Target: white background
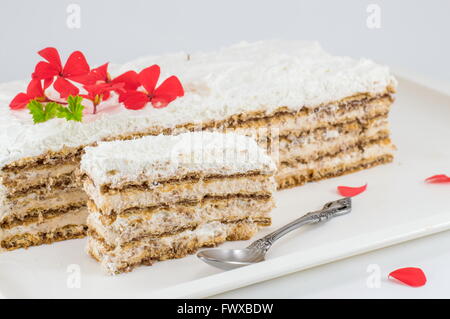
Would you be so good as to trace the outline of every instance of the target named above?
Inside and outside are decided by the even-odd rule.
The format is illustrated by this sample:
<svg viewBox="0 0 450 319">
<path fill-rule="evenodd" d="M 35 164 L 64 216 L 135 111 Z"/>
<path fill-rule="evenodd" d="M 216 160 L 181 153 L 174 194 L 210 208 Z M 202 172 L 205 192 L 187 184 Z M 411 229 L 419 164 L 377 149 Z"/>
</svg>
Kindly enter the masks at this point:
<svg viewBox="0 0 450 319">
<path fill-rule="evenodd" d="M 411 70 L 437 80 L 450 82 L 450 1 L 443 0 L 415 1 L 398 0 L 382 1 L 349 0 L 335 1 L 238 0 L 216 1 L 207 0 L 171 1 L 153 1 L 81 0 L 77 1 L 45 0 L 0 0 L 0 81 L 5 81 L 28 78 L 38 58 L 35 52 L 47 46 L 57 47 L 64 57 L 73 50 L 83 50 L 93 66 L 107 61 L 119 63 L 144 55 L 178 51 L 191 51 L 213 49 L 243 40 L 250 41 L 271 38 L 317 40 L 329 51 L 337 55 L 364 56 L 385 64 Z M 448 282 L 447 270 L 450 263 L 450 232 L 445 233 L 323 266 L 227 293 L 220 297 L 446 297 L 450 297 L 450 289 L 441 283 Z M 425 269 L 429 278 L 429 285 L 419 289 L 407 288 L 382 279 L 380 289 L 367 288 L 366 281 L 369 275 L 366 271 L 369 264 L 379 264 L 382 278 L 386 278 L 388 272 L 400 266 L 419 266 Z M 370 29 L 366 25 L 368 4 L 378 4 L 381 10 L 381 28 Z M 70 29 L 67 25 L 67 8 L 70 3 L 78 4 L 81 11 L 81 28 Z"/>
<path fill-rule="evenodd" d="M 379 62 L 395 66 L 413 69 L 422 73 L 442 80 L 449 79 L 450 69 L 450 0 L 388 0 L 384 1 L 350 0 L 314 0 L 309 1 L 291 0 L 228 0 L 224 1 L 198 0 L 183 1 L 103 0 L 0 0 L 0 82 L 28 77 L 38 59 L 36 51 L 47 46 L 56 46 L 65 56 L 73 50 L 79 49 L 86 53 L 89 61 L 94 65 L 109 61 L 119 63 L 144 55 L 176 51 L 191 51 L 213 49 L 243 40 L 250 41 L 271 38 L 317 40 L 333 54 L 370 57 Z M 369 29 L 366 24 L 368 4 L 378 4 L 381 10 L 381 29 Z M 69 29 L 66 23 L 68 16 L 66 11 L 70 3 L 78 4 L 81 10 L 81 28 Z"/>
</svg>

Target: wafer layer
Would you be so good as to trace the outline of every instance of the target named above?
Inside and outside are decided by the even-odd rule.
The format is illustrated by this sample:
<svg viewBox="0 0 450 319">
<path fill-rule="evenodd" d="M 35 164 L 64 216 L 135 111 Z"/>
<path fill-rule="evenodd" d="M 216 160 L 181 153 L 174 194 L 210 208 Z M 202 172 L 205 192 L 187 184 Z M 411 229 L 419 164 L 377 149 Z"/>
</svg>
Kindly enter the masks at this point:
<svg viewBox="0 0 450 319">
<path fill-rule="evenodd" d="M 88 218 L 87 225 L 109 245 L 113 246 L 122 245 L 128 242 L 148 236 L 154 237 L 177 233 L 185 229 L 192 229 L 206 222 L 218 221 L 226 223 L 249 219 L 261 225 L 267 226 L 271 224 L 270 212 L 274 207 L 273 197 L 269 194 L 261 197 L 236 195 L 232 197 L 207 197 L 198 202 L 185 202 L 172 205 L 164 205 L 151 208 L 129 209 L 114 217 L 106 216 L 99 213 L 93 203 L 89 205 L 91 213 Z"/>
<path fill-rule="evenodd" d="M 70 209 L 64 214 L 47 218 L 41 220 L 18 225 L 14 227 L 6 228 L 2 228 L 0 234 L 0 250 L 11 250 L 19 248 L 27 248 L 32 246 L 51 243 L 57 241 L 84 237 L 87 231 L 86 220 L 88 213 L 86 207 Z"/>
<path fill-rule="evenodd" d="M 230 223 L 221 223 L 217 221 L 204 224 L 192 229 L 185 230 L 176 234 L 157 238 L 147 237 L 139 241 L 132 242 L 128 247 L 112 248 L 107 245 L 102 238 L 93 233 L 88 239 L 88 244 L 87 249 L 88 253 L 101 263 L 102 267 L 110 274 L 115 274 L 130 271 L 135 267 L 141 265 L 150 265 L 154 262 L 168 259 L 181 258 L 196 252 L 199 248 L 209 246 L 215 246 L 228 240 L 247 240 L 254 236 L 258 230 L 258 224 L 247 220 Z"/>
</svg>

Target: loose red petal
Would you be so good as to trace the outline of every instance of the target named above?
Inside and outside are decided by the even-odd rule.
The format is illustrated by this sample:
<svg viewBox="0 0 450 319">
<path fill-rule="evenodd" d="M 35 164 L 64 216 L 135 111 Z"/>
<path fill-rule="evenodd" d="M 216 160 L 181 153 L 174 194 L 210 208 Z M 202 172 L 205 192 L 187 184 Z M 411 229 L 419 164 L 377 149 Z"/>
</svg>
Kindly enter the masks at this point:
<svg viewBox="0 0 450 319">
<path fill-rule="evenodd" d="M 133 91 L 137 89 L 140 85 L 139 78 L 138 80 L 139 75 L 134 71 L 128 71 L 111 80 L 111 83 L 122 83 L 124 84 L 123 88 L 128 91 Z"/>
<path fill-rule="evenodd" d="M 61 98 L 66 98 L 70 95 L 75 96 L 73 95 L 78 95 L 79 91 L 79 89 L 74 85 L 67 80 L 61 77 L 58 77 L 55 82 L 54 85 L 55 90 L 60 93 Z"/>
<path fill-rule="evenodd" d="M 66 63 L 62 72 L 63 76 L 74 81 L 78 82 L 77 77 L 83 76 L 89 73 L 90 68 L 82 52 L 78 51 L 74 51 L 69 57 Z"/>
<path fill-rule="evenodd" d="M 390 273 L 389 276 L 409 286 L 414 287 L 419 287 L 425 285 L 425 284 L 427 280 L 425 275 L 423 271 L 419 268 L 411 267 L 406 267 L 408 268 L 404 268 L 398 269 Z"/>
<path fill-rule="evenodd" d="M 131 109 L 136 110 L 141 109 L 149 102 L 149 98 L 145 93 L 136 91 L 128 91 L 128 92 L 121 94 L 119 100 L 123 102 L 125 107 L 128 109 Z"/>
<path fill-rule="evenodd" d="M 58 75 L 62 70 L 62 65 L 59 53 L 56 49 L 52 47 L 48 47 L 38 52 L 39 55 L 49 62 L 49 64 L 53 66 L 58 72 L 57 71 Z"/>
<path fill-rule="evenodd" d="M 174 100 L 178 97 L 180 97 L 184 95 L 184 90 L 179 80 L 176 76 L 172 76 L 168 78 L 155 90 L 154 95 L 154 99 L 163 99 L 167 101 L 167 103 L 169 103 Z"/>
<path fill-rule="evenodd" d="M 24 93 L 18 93 L 10 103 L 10 108 L 14 110 L 17 110 L 25 108 L 28 103 L 32 98 L 26 94 Z"/>
<path fill-rule="evenodd" d="M 43 91 L 41 80 L 36 79 L 32 79 L 28 85 L 27 90 L 27 95 L 32 98 L 45 96 L 44 95 L 44 89 Z"/>
<path fill-rule="evenodd" d="M 352 197 L 357 195 L 365 191 L 367 187 L 367 183 L 366 185 L 359 187 L 355 187 L 339 186 L 337 187 L 339 194 L 345 197 Z"/>
<path fill-rule="evenodd" d="M 144 69 L 139 73 L 139 77 L 138 78 L 140 83 L 146 90 L 150 95 L 154 93 L 156 85 L 160 75 L 160 67 L 157 65 L 153 65 L 149 67 Z"/>
<path fill-rule="evenodd" d="M 42 61 L 38 63 L 37 64 L 33 73 L 32 74 L 32 78 L 41 80 L 44 79 L 51 79 L 55 76 L 59 74 L 60 72 L 57 67 L 56 67 L 52 64 L 45 62 Z"/>
<path fill-rule="evenodd" d="M 447 177 L 449 176 L 442 174 L 438 174 L 440 175 L 436 175 L 429 177 L 426 179 L 424 180 L 428 183 L 450 183 L 450 177 Z"/>
</svg>

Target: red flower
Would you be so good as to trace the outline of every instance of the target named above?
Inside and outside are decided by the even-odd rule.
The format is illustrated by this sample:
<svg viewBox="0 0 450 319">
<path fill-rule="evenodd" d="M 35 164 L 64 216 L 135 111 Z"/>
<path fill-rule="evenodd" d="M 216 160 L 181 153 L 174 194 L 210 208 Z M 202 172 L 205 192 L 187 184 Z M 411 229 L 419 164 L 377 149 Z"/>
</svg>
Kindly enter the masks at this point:
<svg viewBox="0 0 450 319">
<path fill-rule="evenodd" d="M 139 83 L 144 87 L 145 91 L 143 92 L 135 90 L 129 90 L 121 94 L 119 98 L 119 101 L 124 103 L 126 108 L 135 110 L 142 109 L 147 103 L 151 102 L 154 108 L 162 108 L 166 106 L 175 99 L 184 95 L 184 90 L 179 80 L 176 76 L 172 76 L 166 79 L 160 86 L 156 88 L 157 83 L 160 75 L 160 67 L 156 64 L 141 71 L 138 76 Z"/>
<path fill-rule="evenodd" d="M 97 110 L 97 105 L 110 97 L 110 92 L 115 91 L 122 92 L 124 85 L 124 83 L 100 83 L 92 85 L 86 85 L 82 87 L 89 93 L 85 95 L 79 95 L 92 101 L 94 108 L 93 114 L 95 114 Z"/>
<path fill-rule="evenodd" d="M 32 78 L 35 79 L 44 80 L 44 88 L 49 87 L 56 75 L 57 77 L 53 87 L 59 92 L 62 98 L 66 98 L 70 95 L 77 95 L 79 91 L 77 87 L 68 81 L 69 80 L 77 82 L 89 72 L 90 68 L 82 52 L 78 51 L 72 52 L 63 68 L 59 53 L 55 48 L 49 47 L 38 52 L 38 54 L 44 58 L 47 62 L 41 61 L 36 65 L 34 73 L 32 74 Z"/>
<path fill-rule="evenodd" d="M 114 84 L 123 83 L 123 88 L 127 90 L 136 90 L 140 85 L 138 78 L 138 74 L 134 71 L 128 71 L 117 77 L 112 80 L 108 72 L 108 63 L 105 64 L 93 69 L 87 74 L 80 78 L 80 83 L 87 85 L 92 85 L 102 83 L 110 83 Z"/>
<path fill-rule="evenodd" d="M 47 100 L 46 99 L 42 85 L 41 81 L 36 79 L 32 79 L 28 85 L 26 93 L 18 93 L 10 103 L 10 108 L 14 110 L 22 109 L 26 107 L 30 100 L 37 99 L 43 101 Z"/>
</svg>

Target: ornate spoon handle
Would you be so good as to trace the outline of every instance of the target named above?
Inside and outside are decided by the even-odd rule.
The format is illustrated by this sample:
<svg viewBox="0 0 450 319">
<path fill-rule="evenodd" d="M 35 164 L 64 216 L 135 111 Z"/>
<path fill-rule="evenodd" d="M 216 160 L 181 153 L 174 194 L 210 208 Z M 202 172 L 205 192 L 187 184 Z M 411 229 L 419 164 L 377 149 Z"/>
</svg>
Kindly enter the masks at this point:
<svg viewBox="0 0 450 319">
<path fill-rule="evenodd" d="M 351 210 L 351 198 L 345 198 L 343 199 L 325 204 L 321 210 L 311 212 L 285 225 L 271 233 L 257 240 L 248 246 L 247 249 L 255 249 L 267 252 L 274 242 L 288 233 L 306 224 L 313 224 L 329 220 L 334 217 L 343 215 L 349 213 Z"/>
</svg>

